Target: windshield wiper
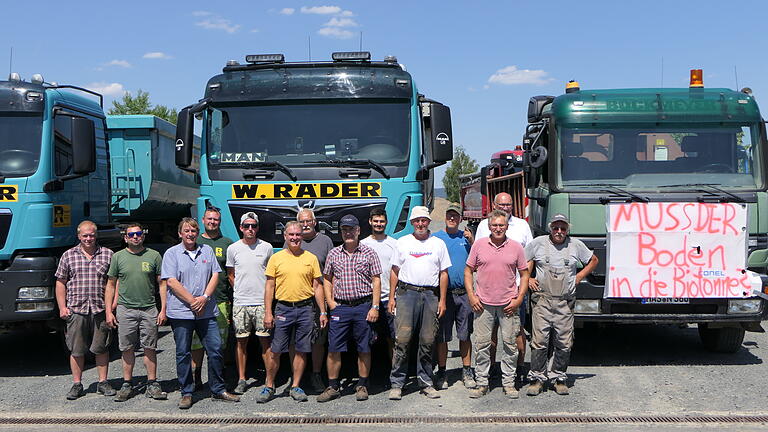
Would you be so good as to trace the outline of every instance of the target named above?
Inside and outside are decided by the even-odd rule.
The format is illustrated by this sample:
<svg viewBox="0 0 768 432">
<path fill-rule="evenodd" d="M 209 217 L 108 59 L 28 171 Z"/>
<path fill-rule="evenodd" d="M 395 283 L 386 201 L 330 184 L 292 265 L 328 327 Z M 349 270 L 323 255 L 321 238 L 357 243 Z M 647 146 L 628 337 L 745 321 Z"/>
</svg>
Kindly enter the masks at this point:
<svg viewBox="0 0 768 432">
<path fill-rule="evenodd" d="M 252 168 L 258 168 L 273 171 L 280 171 L 284 173 L 293 181 L 297 181 L 297 177 L 291 169 L 285 165 L 279 162 L 275 161 L 254 161 L 250 162 L 241 162 L 221 164 L 225 167 Z"/>
<path fill-rule="evenodd" d="M 606 188 L 599 191 L 610 193 L 628 198 L 628 201 L 646 202 L 650 202 L 649 198 L 635 194 L 624 189 L 618 187 L 618 184 L 612 183 L 592 183 L 588 184 L 571 184 L 566 186 L 579 186 L 602 187 Z M 600 197 L 599 199 L 602 204 L 606 204 L 611 202 L 611 197 Z"/>
<path fill-rule="evenodd" d="M 664 185 L 660 186 L 665 188 L 678 187 L 703 187 L 711 189 L 710 191 L 703 189 L 694 189 L 700 192 L 711 195 L 718 196 L 724 202 L 732 202 L 744 203 L 747 201 L 741 197 L 716 186 L 716 184 L 698 183 L 691 184 Z M 697 198 L 701 201 L 706 198 L 700 196 Z M 718 192 L 714 194 L 712 191 Z"/>
<path fill-rule="evenodd" d="M 361 166 L 370 167 L 375 169 L 383 175 L 386 179 L 390 179 L 390 175 L 384 166 L 370 159 L 326 159 L 328 160 L 308 161 L 304 163 L 311 164 L 323 164 L 341 166 Z"/>
</svg>

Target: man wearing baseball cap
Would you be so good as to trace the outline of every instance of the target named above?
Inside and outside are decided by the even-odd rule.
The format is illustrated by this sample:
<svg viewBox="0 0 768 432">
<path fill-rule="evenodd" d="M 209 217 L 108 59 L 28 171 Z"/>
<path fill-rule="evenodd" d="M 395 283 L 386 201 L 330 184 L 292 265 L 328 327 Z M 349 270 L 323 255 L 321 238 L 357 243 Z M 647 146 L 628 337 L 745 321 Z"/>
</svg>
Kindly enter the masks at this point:
<svg viewBox="0 0 768 432">
<path fill-rule="evenodd" d="M 355 390 L 357 401 L 368 400 L 368 380 L 371 362 L 371 346 L 374 334 L 372 326 L 378 319 L 381 289 L 380 279 L 381 267 L 378 256 L 373 249 L 359 243 L 359 220 L 353 215 L 349 214 L 342 217 L 339 223 L 343 245 L 331 249 L 327 256 L 324 271 L 324 283 L 325 297 L 330 311 L 329 328 L 329 344 L 327 364 L 329 385 L 317 398 L 317 402 L 327 402 L 340 396 L 339 376 L 341 367 L 341 353 L 346 351 L 350 341 L 355 343 L 358 356 L 358 364 L 359 380 Z"/>
<path fill-rule="evenodd" d="M 257 215 L 253 212 L 246 212 L 240 218 L 240 230 L 243 234 L 243 238 L 228 247 L 226 253 L 226 265 L 227 273 L 230 284 L 233 288 L 233 324 L 237 343 L 236 348 L 236 360 L 239 379 L 233 394 L 244 394 L 248 387 L 246 373 L 248 342 L 252 332 L 259 338 L 262 357 L 267 369 L 271 367 L 270 363 L 272 358 L 269 351 L 270 343 L 270 332 L 264 325 L 265 308 L 264 303 L 266 279 L 265 272 L 267 264 L 273 253 L 273 249 L 270 243 L 258 239 L 259 220 Z"/>
<path fill-rule="evenodd" d="M 551 218 L 549 224 L 550 234 L 537 237 L 525 247 L 529 271 L 536 270 L 536 277 L 528 280 L 531 291 L 532 318 L 531 363 L 529 378 L 532 382 L 527 391 L 528 396 L 535 396 L 541 393 L 548 379 L 554 382 L 554 391 L 561 396 L 569 393 L 566 373 L 573 341 L 575 292 L 576 286 L 594 270 L 598 262 L 597 257 L 579 240 L 568 236 L 570 224 L 566 215 L 557 213 Z M 551 370 L 547 370 L 550 333 L 554 344 Z"/>
<path fill-rule="evenodd" d="M 432 368 L 432 350 L 438 328 L 438 321 L 445 312 L 448 281 L 448 269 L 452 264 L 444 242 L 430 233 L 429 226 L 431 219 L 427 206 L 414 206 L 411 212 L 410 219 L 414 232 L 399 239 L 393 258 L 390 286 L 397 288 L 391 292 L 388 307 L 391 314 L 397 308 L 395 316 L 396 337 L 390 379 L 392 387 L 389 394 L 389 399 L 398 400 L 402 398 L 402 388 L 405 384 L 408 370 L 408 348 L 412 337 L 418 337 L 417 376 L 421 393 L 430 398 L 440 398 L 434 387 Z"/>
</svg>

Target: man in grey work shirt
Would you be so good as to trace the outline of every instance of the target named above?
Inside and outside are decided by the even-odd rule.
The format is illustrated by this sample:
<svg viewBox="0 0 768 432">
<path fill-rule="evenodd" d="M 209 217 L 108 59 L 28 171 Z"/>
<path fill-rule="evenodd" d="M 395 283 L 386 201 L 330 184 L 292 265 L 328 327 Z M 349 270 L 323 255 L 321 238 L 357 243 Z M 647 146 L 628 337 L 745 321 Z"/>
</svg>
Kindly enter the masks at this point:
<svg viewBox="0 0 768 432">
<path fill-rule="evenodd" d="M 209 246 L 196 243 L 199 227 L 196 220 L 186 217 L 179 224 L 179 235 L 181 243 L 168 249 L 164 255 L 161 274 L 161 278 L 167 281 L 168 292 L 167 307 L 167 314 L 174 336 L 176 347 L 177 377 L 181 388 L 182 397 L 179 403 L 179 409 L 189 409 L 192 404 L 192 396 L 194 385 L 191 363 L 191 343 L 193 330 L 197 332 L 208 355 L 208 375 L 212 398 L 232 402 L 238 402 L 239 398 L 227 392 L 224 385 L 221 340 L 216 320 L 216 303 L 211 299 L 217 284 L 220 268 L 213 251 Z"/>
</svg>

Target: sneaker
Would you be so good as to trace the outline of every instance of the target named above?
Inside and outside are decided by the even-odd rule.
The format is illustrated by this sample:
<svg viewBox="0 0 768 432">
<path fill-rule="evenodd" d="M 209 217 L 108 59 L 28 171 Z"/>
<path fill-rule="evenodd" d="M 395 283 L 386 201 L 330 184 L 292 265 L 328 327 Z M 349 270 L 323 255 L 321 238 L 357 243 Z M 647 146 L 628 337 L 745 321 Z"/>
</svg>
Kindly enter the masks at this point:
<svg viewBox="0 0 768 432">
<path fill-rule="evenodd" d="M 519 391 L 513 386 L 503 386 L 503 391 L 506 396 L 511 399 L 518 399 L 519 397 Z"/>
<path fill-rule="evenodd" d="M 469 391 L 469 397 L 472 398 L 479 398 L 486 395 L 488 392 L 488 386 L 477 386 Z"/>
<path fill-rule="evenodd" d="M 106 396 L 115 396 L 116 392 L 112 386 L 110 385 L 108 381 L 100 381 L 97 385 L 97 393 Z"/>
<path fill-rule="evenodd" d="M 356 400 L 359 401 L 363 401 L 368 400 L 369 394 L 368 396 L 368 391 L 367 387 L 363 386 L 358 386 L 355 388 L 355 392 Z"/>
<path fill-rule="evenodd" d="M 77 382 L 79 383 L 74 383 L 68 392 L 67 391 L 66 398 L 69 400 L 75 400 L 84 395 L 85 394 L 84 389 L 82 383 Z"/>
<path fill-rule="evenodd" d="M 431 386 L 428 386 L 421 389 L 420 393 L 426 396 L 427 398 L 434 399 L 440 398 L 440 396 L 438 392 L 435 388 Z"/>
<path fill-rule="evenodd" d="M 162 391 L 160 384 L 156 381 L 148 383 L 147 388 L 145 393 L 146 397 L 151 398 L 155 400 L 167 400 L 168 396 L 166 392 Z"/>
<path fill-rule="evenodd" d="M 310 386 L 313 392 L 319 394 L 323 392 L 326 388 L 323 382 L 322 376 L 318 373 L 312 373 L 310 379 Z"/>
<path fill-rule="evenodd" d="M 391 388 L 389 392 L 388 398 L 391 400 L 401 400 L 402 398 L 402 389 L 400 388 Z"/>
<path fill-rule="evenodd" d="M 565 381 L 566 380 L 556 380 L 554 384 L 554 388 L 555 392 L 559 395 L 568 395 L 569 393 L 569 389 Z"/>
<path fill-rule="evenodd" d="M 290 395 L 295 401 L 300 402 L 308 401 L 308 398 L 304 390 L 299 387 L 292 387 L 290 390 Z"/>
<path fill-rule="evenodd" d="M 232 392 L 233 393 L 238 395 L 242 395 L 243 394 L 247 391 L 248 385 L 246 380 L 239 380 L 235 388 Z"/>
<path fill-rule="evenodd" d="M 116 393 L 114 400 L 116 402 L 125 402 L 132 396 L 133 388 L 131 384 L 127 382 L 124 382 L 121 387 Z"/>
<path fill-rule="evenodd" d="M 435 374 L 433 380 L 435 389 L 440 390 L 447 389 L 448 387 L 446 379 L 446 371 L 444 370 L 438 370 Z"/>
<path fill-rule="evenodd" d="M 317 402 L 327 402 L 340 397 L 340 390 L 329 386 L 317 397 Z"/>
<path fill-rule="evenodd" d="M 271 387 L 267 387 L 265 385 L 256 397 L 256 402 L 259 403 L 265 403 L 269 401 L 274 398 L 275 394 L 275 389 Z"/>
<path fill-rule="evenodd" d="M 466 389 L 471 389 L 477 387 L 477 384 L 474 377 L 474 373 L 473 369 L 469 368 L 464 368 L 462 371 L 462 381 Z"/>
<path fill-rule="evenodd" d="M 535 380 L 528 386 L 527 393 L 528 396 L 535 396 L 539 395 L 542 391 L 544 386 L 543 382 L 539 380 Z"/>
<path fill-rule="evenodd" d="M 187 396 L 182 396 L 178 404 L 178 408 L 184 410 L 191 408 L 193 402 L 192 397 L 191 395 L 185 395 Z"/>
</svg>

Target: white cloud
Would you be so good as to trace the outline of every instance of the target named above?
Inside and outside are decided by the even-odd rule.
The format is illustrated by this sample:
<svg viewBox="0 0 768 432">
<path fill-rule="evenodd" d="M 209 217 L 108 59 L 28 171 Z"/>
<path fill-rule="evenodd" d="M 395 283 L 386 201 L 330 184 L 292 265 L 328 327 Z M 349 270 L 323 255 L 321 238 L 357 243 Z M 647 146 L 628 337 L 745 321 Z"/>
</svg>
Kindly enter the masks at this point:
<svg viewBox="0 0 768 432">
<path fill-rule="evenodd" d="M 295 8 L 284 8 L 280 10 L 279 13 L 285 15 L 291 15 L 295 12 Z"/>
<path fill-rule="evenodd" d="M 300 8 L 300 12 L 306 14 L 314 14 L 323 15 L 338 14 L 343 12 L 339 6 L 320 6 L 308 7 L 304 6 Z"/>
<path fill-rule="evenodd" d="M 318 30 L 318 34 L 328 37 L 339 39 L 349 39 L 354 37 L 354 33 L 348 30 L 346 30 L 336 27 L 324 27 Z"/>
<path fill-rule="evenodd" d="M 551 82 L 553 78 L 548 77 L 548 72 L 541 70 L 518 69 L 514 64 L 498 70 L 487 80 L 491 83 L 508 85 L 529 84 L 541 85 Z"/>
<path fill-rule="evenodd" d="M 118 66 L 126 68 L 130 68 L 132 66 L 131 65 L 128 61 L 124 60 L 113 59 L 113 60 L 105 64 L 107 66 Z"/>
<path fill-rule="evenodd" d="M 120 96 L 124 95 L 126 91 L 123 85 L 119 83 L 96 82 L 86 85 L 86 88 L 101 94 L 105 96 Z"/>
<path fill-rule="evenodd" d="M 208 16 L 212 15 L 212 13 L 207 11 L 195 11 L 191 13 L 194 16 L 199 16 L 197 17 L 204 16 Z"/>
<path fill-rule="evenodd" d="M 223 18 L 219 16 L 211 16 L 203 20 L 195 23 L 195 25 L 203 28 L 209 30 L 222 30 L 228 33 L 232 34 L 238 31 L 242 27 L 238 24 L 234 24 L 228 19 Z"/>
<path fill-rule="evenodd" d="M 348 10 L 345 10 L 341 12 L 340 11 L 339 15 L 345 17 L 350 17 L 355 15 L 350 11 Z"/>
<path fill-rule="evenodd" d="M 145 59 L 169 59 L 173 58 L 173 57 L 163 52 L 148 52 L 143 55 L 144 60 Z"/>
<path fill-rule="evenodd" d="M 322 26 L 327 27 L 357 27 L 358 25 L 353 19 L 349 18 L 340 18 L 334 17 Z"/>
<path fill-rule="evenodd" d="M 256 28 L 253 29 L 249 31 L 252 33 L 256 33 L 260 32 L 260 30 Z"/>
</svg>

